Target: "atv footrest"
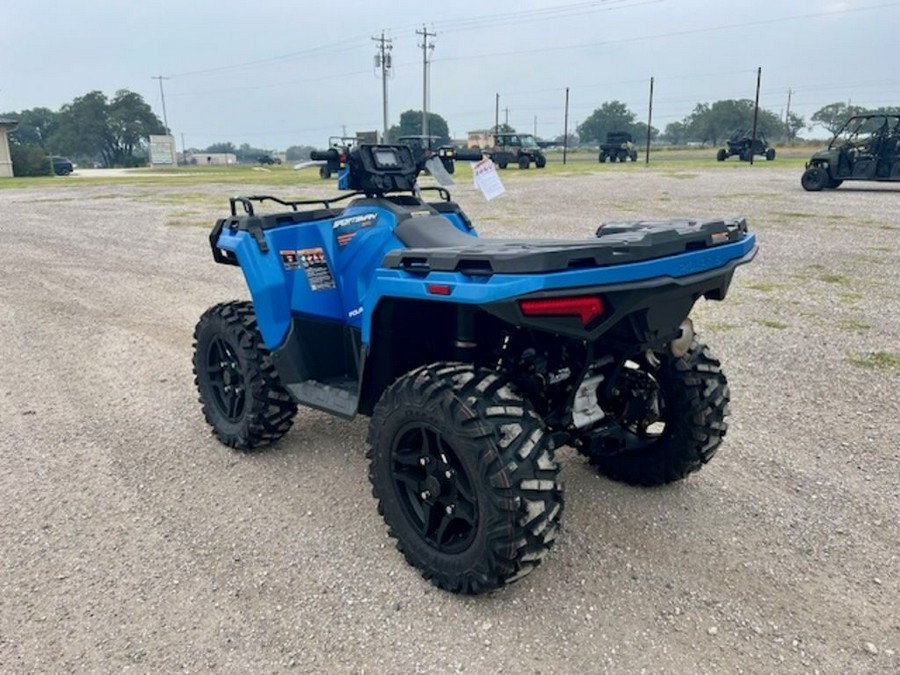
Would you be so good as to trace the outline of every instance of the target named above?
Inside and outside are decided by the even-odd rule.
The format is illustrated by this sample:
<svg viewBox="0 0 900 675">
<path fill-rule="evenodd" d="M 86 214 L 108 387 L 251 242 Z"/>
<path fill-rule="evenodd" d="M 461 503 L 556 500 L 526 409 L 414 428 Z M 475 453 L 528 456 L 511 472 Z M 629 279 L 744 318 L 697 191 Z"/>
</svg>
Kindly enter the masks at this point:
<svg viewBox="0 0 900 675">
<path fill-rule="evenodd" d="M 291 395 L 298 403 L 347 418 L 353 418 L 357 411 L 359 398 L 357 381 L 349 378 L 335 378 L 324 382 L 309 380 L 298 383 L 290 383 L 285 385 Z"/>
</svg>

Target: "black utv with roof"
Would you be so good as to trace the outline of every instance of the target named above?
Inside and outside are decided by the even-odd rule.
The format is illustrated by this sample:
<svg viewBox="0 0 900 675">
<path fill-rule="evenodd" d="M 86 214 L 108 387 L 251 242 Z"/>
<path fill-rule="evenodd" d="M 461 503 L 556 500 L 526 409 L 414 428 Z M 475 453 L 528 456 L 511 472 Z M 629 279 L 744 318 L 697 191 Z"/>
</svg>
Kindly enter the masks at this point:
<svg viewBox="0 0 900 675">
<path fill-rule="evenodd" d="M 616 162 L 614 161 L 624 162 L 629 159 L 633 162 L 637 161 L 638 154 L 634 144 L 632 134 L 627 132 L 608 132 L 606 135 L 606 142 L 600 144 L 598 161 L 603 164 L 605 161 Z"/>
<path fill-rule="evenodd" d="M 825 149 L 815 153 L 807 164 L 801 179 L 801 186 L 808 191 L 838 188 L 844 180 L 879 181 L 900 181 L 900 114 L 865 114 L 851 116 Z"/>
<path fill-rule="evenodd" d="M 776 150 L 769 146 L 764 136 L 759 133 L 754 140 L 751 130 L 736 130 L 726 142 L 726 148 L 719 149 L 717 153 L 717 161 L 723 161 L 731 156 L 738 156 L 741 161 L 750 161 L 751 156 L 764 156 L 767 161 L 775 160 Z"/>
</svg>

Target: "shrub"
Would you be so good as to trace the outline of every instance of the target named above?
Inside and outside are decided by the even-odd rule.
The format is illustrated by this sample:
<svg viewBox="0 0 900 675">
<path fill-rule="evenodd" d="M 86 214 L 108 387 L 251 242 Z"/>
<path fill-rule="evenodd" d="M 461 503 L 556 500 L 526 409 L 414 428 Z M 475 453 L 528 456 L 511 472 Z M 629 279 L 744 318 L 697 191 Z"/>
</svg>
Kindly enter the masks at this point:
<svg viewBox="0 0 900 675">
<path fill-rule="evenodd" d="M 16 144 L 10 144 L 10 151 L 14 175 L 18 177 L 29 176 L 39 176 L 52 175 L 52 165 L 49 157 L 43 149 L 37 145 L 26 144 L 22 145 Z"/>
</svg>

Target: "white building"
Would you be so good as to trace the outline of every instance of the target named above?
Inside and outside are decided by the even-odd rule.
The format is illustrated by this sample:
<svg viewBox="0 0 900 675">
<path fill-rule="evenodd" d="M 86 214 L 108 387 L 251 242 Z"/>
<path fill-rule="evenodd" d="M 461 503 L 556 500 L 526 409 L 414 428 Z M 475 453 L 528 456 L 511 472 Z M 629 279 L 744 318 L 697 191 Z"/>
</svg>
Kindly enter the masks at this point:
<svg viewBox="0 0 900 675">
<path fill-rule="evenodd" d="M 0 178 L 10 178 L 14 176 L 8 139 L 8 133 L 14 130 L 17 125 L 16 121 L 0 118 Z"/>
</svg>

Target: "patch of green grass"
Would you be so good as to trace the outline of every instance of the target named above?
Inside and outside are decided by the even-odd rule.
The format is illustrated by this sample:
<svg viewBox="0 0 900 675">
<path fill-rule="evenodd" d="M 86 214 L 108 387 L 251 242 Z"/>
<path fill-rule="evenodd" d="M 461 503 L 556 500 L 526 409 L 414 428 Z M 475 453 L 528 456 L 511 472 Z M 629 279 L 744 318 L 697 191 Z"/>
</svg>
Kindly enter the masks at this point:
<svg viewBox="0 0 900 675">
<path fill-rule="evenodd" d="M 828 274 L 824 274 L 818 277 L 820 280 L 826 283 L 830 283 L 842 285 L 851 285 L 851 280 L 847 277 L 841 274 L 829 273 Z"/>
<path fill-rule="evenodd" d="M 705 322 L 704 327 L 712 331 L 725 332 L 737 329 L 739 326 L 733 323 L 722 321 L 712 321 L 710 322 Z"/>
<path fill-rule="evenodd" d="M 790 325 L 776 320 L 766 319 L 753 319 L 754 323 L 756 323 L 765 327 L 780 330 L 787 329 Z"/>
<path fill-rule="evenodd" d="M 881 264 L 884 262 L 883 258 L 874 255 L 856 254 L 851 257 L 852 261 L 867 264 Z"/>
<path fill-rule="evenodd" d="M 211 222 L 207 219 L 194 218 L 194 219 L 183 217 L 171 217 L 166 220 L 166 225 L 172 227 L 193 227 L 207 229 L 207 230 L 211 229 Z"/>
<path fill-rule="evenodd" d="M 769 215 L 780 216 L 787 218 L 813 218 L 817 217 L 816 214 L 810 213 L 790 211 L 772 211 Z"/>
<path fill-rule="evenodd" d="M 771 292 L 789 287 L 785 284 L 767 281 L 757 281 L 743 284 L 745 288 L 762 291 L 763 292 Z"/>
<path fill-rule="evenodd" d="M 851 364 L 867 368 L 883 370 L 892 369 L 900 369 L 900 354 L 893 352 L 881 351 L 877 351 L 866 354 L 856 354 L 850 355 L 846 358 Z"/>
<path fill-rule="evenodd" d="M 860 320 L 851 318 L 852 319 L 843 319 L 837 322 L 837 326 L 841 329 L 856 332 L 864 332 L 870 329 L 872 326 Z"/>
<path fill-rule="evenodd" d="M 699 177 L 699 174 L 695 173 L 683 172 L 666 172 L 666 176 L 670 178 L 679 179 L 677 180 L 693 179 Z"/>
</svg>

